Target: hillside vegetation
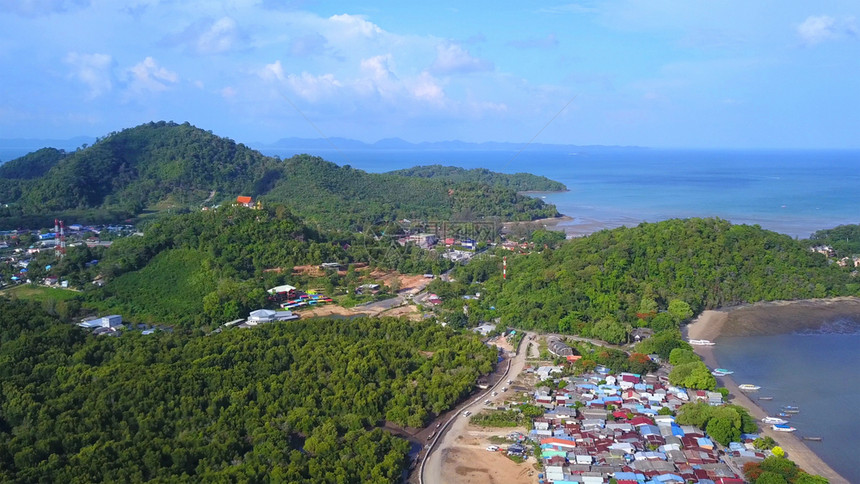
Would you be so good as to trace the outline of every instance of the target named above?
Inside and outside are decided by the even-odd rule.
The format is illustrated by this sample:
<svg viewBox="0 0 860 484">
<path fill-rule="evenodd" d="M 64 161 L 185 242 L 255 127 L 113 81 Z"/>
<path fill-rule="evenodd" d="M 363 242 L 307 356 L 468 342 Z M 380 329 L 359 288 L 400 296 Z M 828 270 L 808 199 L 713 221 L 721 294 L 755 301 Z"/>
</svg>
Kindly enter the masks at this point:
<svg viewBox="0 0 860 484">
<path fill-rule="evenodd" d="M 146 336 L 130 331 L 119 338 L 87 336 L 83 330 L 45 315 L 37 306 L 0 299 L 0 482 L 294 482 L 397 483 L 405 466 L 409 443 L 377 428 L 385 419 L 399 425 L 419 426 L 467 395 L 480 375 L 490 371 L 497 355 L 472 335 L 460 336 L 433 322 L 411 323 L 395 319 L 318 320 L 269 325 L 249 331 L 234 330 L 207 337 L 162 333 Z"/>
<path fill-rule="evenodd" d="M 565 185 L 561 183 L 542 176 L 526 173 L 506 174 L 496 173 L 483 168 L 467 169 L 458 167 L 438 165 L 427 165 L 388 172 L 387 174 L 412 177 L 442 179 L 454 182 L 470 182 L 503 187 L 518 191 L 563 191 L 567 189 Z"/>
<path fill-rule="evenodd" d="M 289 282 L 292 268 L 299 265 L 319 265 L 325 262 L 337 262 L 346 265 L 359 261 L 384 269 L 396 269 L 406 273 L 440 273 L 452 265 L 449 261 L 414 246 L 401 247 L 391 238 L 376 239 L 362 234 L 321 231 L 311 228 L 282 206 L 272 205 L 259 210 L 235 206 L 168 217 L 151 224 L 142 237 L 129 237 L 116 241 L 97 266 L 88 270 L 104 276 L 106 284 L 102 289 L 88 285 L 86 297 L 89 306 L 105 312 L 117 312 L 135 320 L 175 324 L 187 327 L 196 327 L 225 322 L 246 316 L 249 311 L 262 307 L 266 302 L 265 288 Z M 73 275 L 80 267 L 61 264 L 56 269 L 61 276 Z M 75 259 L 75 251 L 70 251 L 69 258 Z"/>
<path fill-rule="evenodd" d="M 85 220 L 131 217 L 153 209 L 197 210 L 204 203 L 229 202 L 242 195 L 285 204 L 307 220 L 323 227 L 361 229 L 371 224 L 407 218 L 471 219 L 530 220 L 558 215 L 554 207 L 515 192 L 528 186 L 529 179 L 485 172 L 477 176 L 431 176 L 411 177 L 387 174 L 371 174 L 345 166 L 341 167 L 320 158 L 302 155 L 286 160 L 266 156 L 241 144 L 189 125 L 159 122 L 146 124 L 110 134 L 90 146 L 70 153 L 44 149 L 0 166 L 0 201 L 12 205 L 0 211 L 0 225 L 11 227 L 27 221 L 70 215 Z"/>
<path fill-rule="evenodd" d="M 807 242 L 809 246 L 828 245 L 832 247 L 836 252 L 838 257 L 848 257 L 860 255 L 860 225 L 853 224 L 843 225 L 830 229 L 820 230 L 814 233 Z"/>
<path fill-rule="evenodd" d="M 562 244 L 561 248 L 523 256 L 508 256 L 508 279 L 503 285 L 498 271 L 488 277 L 483 304 L 485 312 L 491 305 L 497 309 L 485 315 L 502 315 L 503 322 L 526 328 L 590 334 L 612 341 L 624 340 L 626 325 L 647 325 L 659 330 L 675 327 L 683 320 L 704 309 L 765 300 L 784 300 L 858 294 L 859 285 L 851 275 L 789 237 L 753 226 L 737 225 L 718 219 L 676 219 L 629 228 L 606 230 Z"/>
</svg>

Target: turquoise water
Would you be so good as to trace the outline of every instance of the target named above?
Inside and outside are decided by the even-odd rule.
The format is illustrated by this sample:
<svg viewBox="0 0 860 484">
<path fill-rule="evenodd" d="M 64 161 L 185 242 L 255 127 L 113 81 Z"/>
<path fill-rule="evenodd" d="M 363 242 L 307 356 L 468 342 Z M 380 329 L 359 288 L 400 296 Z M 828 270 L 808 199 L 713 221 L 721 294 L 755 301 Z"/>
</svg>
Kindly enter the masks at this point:
<svg viewBox="0 0 860 484">
<path fill-rule="evenodd" d="M 576 151 L 475 151 L 324 150 L 312 153 L 341 165 L 348 165 L 370 172 L 380 172 L 434 163 L 472 168 L 480 167 L 507 173 L 526 172 L 542 175 L 564 183 L 570 191 L 562 193 L 537 194 L 557 206 L 559 211 L 574 218 L 573 225 L 597 222 L 610 227 L 676 218 L 717 216 L 736 223 L 753 224 L 795 237 L 806 238 L 814 231 L 849 223 L 860 223 L 860 189 L 860 151 L 697 151 L 607 148 L 583 148 Z M 268 154 L 288 157 L 295 153 L 286 151 L 262 150 Z"/>
<path fill-rule="evenodd" d="M 860 333 L 831 334 L 793 334 L 773 336 L 723 337 L 717 339 L 714 354 L 720 366 L 735 371 L 732 377 L 736 383 L 751 383 L 762 386 L 757 396 L 774 396 L 772 401 L 758 401 L 759 405 L 774 416 L 784 404 L 800 407 L 800 412 L 790 419 L 790 424 L 798 429 L 796 436 L 821 436 L 822 442 L 807 442 L 808 446 L 835 470 L 851 482 L 860 482 L 860 462 L 855 451 L 860 440 L 860 419 L 855 411 L 860 400 L 860 379 L 856 376 L 860 363 Z"/>
</svg>

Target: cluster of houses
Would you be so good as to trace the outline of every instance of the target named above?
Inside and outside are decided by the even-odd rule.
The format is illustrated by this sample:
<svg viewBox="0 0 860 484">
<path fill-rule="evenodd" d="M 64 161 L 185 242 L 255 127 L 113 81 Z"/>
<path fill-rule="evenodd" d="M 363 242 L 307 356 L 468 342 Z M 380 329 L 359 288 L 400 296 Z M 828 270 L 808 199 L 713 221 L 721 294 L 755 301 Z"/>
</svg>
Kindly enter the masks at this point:
<svg viewBox="0 0 860 484">
<path fill-rule="evenodd" d="M 712 405 L 723 405 L 721 393 L 687 390 L 671 386 L 665 376 L 624 373 L 610 375 L 607 369 L 599 367 L 596 372 L 577 377 L 562 378 L 566 384 L 561 390 L 552 390 L 550 385 L 537 387 L 532 396 L 532 403 L 545 408 L 545 415 L 534 420 L 534 428 L 527 437 L 539 447 L 545 471 L 539 477 L 540 483 L 567 484 L 573 483 L 602 484 L 612 479 L 621 484 L 657 483 L 661 484 L 694 482 L 724 484 L 745 482 L 739 477 L 744 463 L 766 458 L 751 445 L 758 435 L 744 434 L 742 442 L 734 442 L 723 450 L 697 427 L 677 424 L 671 414 L 683 404 L 702 400 Z M 552 389 L 558 387 L 560 367 L 550 366 L 533 370 L 543 381 L 553 381 Z"/>
<path fill-rule="evenodd" d="M 477 247 L 477 240 L 469 238 L 456 239 L 449 237 L 442 240 L 435 234 L 429 233 L 418 233 L 406 235 L 398 239 L 398 243 L 404 246 L 409 243 L 413 243 L 418 246 L 424 249 L 430 249 L 441 243 L 447 248 L 458 247 L 470 251 L 474 251 Z"/>
<path fill-rule="evenodd" d="M 814 246 L 810 248 L 811 251 L 825 255 L 828 258 L 835 258 L 837 254 L 836 250 L 832 247 L 828 245 L 821 245 L 819 246 Z M 860 256 L 855 256 L 853 257 L 846 257 L 836 260 L 837 264 L 842 267 L 860 267 Z"/>
</svg>

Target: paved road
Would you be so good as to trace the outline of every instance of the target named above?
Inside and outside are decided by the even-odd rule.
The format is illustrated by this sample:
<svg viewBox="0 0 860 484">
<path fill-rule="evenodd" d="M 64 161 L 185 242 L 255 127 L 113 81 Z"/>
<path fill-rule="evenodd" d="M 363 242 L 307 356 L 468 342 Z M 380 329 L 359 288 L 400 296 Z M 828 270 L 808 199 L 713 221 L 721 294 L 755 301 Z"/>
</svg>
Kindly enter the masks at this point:
<svg viewBox="0 0 860 484">
<path fill-rule="evenodd" d="M 492 392 L 498 387 L 505 386 L 507 380 L 515 380 L 525 366 L 526 354 L 526 348 L 532 334 L 526 333 L 515 357 L 509 361 L 509 366 L 506 374 L 501 377 L 498 382 L 486 391 L 481 393 L 461 406 L 443 426 L 441 430 L 428 446 L 426 456 L 422 462 L 419 472 L 419 484 L 444 484 L 441 479 L 445 451 L 453 446 L 459 437 L 463 434 L 468 423 L 468 418 L 462 415 L 465 410 L 475 412 L 484 408 L 484 401 L 488 399 L 494 401 L 502 397 L 502 395 L 492 396 Z"/>
</svg>

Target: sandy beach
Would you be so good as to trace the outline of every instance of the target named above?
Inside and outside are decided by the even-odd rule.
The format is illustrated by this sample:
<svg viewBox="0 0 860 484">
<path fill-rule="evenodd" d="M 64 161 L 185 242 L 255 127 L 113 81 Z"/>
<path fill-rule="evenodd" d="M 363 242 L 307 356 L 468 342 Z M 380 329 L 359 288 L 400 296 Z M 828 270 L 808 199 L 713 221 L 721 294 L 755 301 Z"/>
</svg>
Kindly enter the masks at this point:
<svg viewBox="0 0 860 484">
<path fill-rule="evenodd" d="M 785 333 L 803 329 L 814 329 L 809 327 L 810 315 L 817 315 L 819 321 L 842 316 L 860 315 L 860 298 L 837 298 L 835 299 L 761 303 L 728 310 L 705 311 L 695 320 L 684 328 L 685 337 L 689 339 L 704 339 L 716 342 L 721 335 L 742 336 Z M 762 434 L 770 436 L 785 450 L 788 457 L 807 472 L 825 477 L 832 483 L 845 483 L 849 482 L 828 465 L 795 435 L 782 432 L 776 432 L 762 425 Z M 745 407 L 758 421 L 768 415 L 756 402 L 739 390 L 738 385 L 731 377 L 720 377 L 717 382 L 729 390 L 731 403 Z M 716 360 L 712 348 L 708 346 L 693 346 L 696 352 L 710 368 L 716 368 L 720 366 Z M 778 326 L 772 323 L 779 321 Z"/>
</svg>

